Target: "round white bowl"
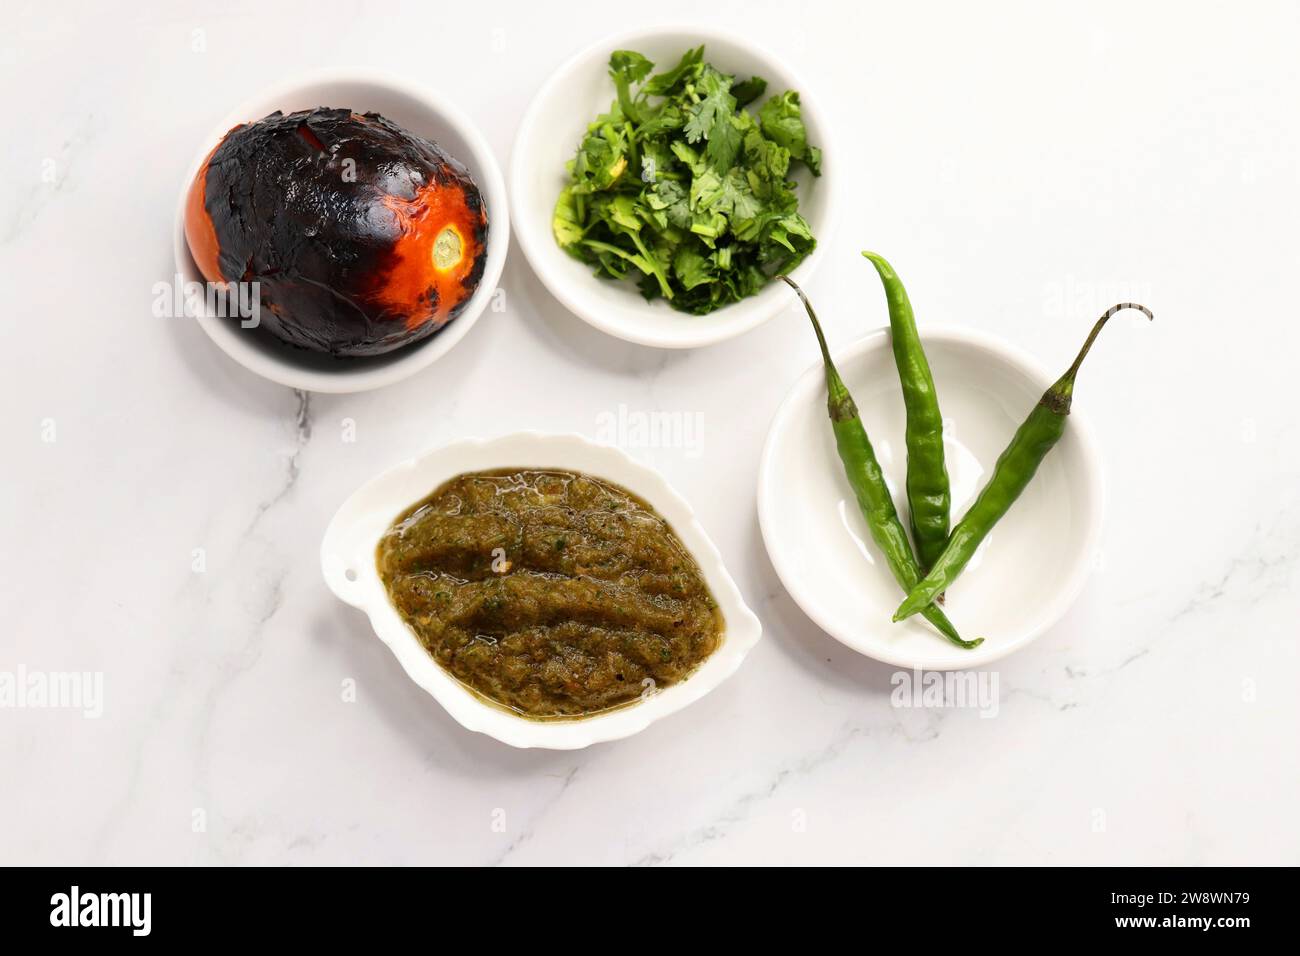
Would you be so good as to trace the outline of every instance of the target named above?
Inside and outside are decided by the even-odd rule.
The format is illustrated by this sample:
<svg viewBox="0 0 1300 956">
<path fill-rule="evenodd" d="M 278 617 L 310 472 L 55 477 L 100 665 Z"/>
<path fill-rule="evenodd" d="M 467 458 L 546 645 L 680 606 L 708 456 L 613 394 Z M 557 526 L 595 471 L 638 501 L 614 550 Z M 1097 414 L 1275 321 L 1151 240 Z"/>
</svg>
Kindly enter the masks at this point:
<svg viewBox="0 0 1300 956">
<path fill-rule="evenodd" d="M 366 612 L 377 636 L 391 649 L 410 678 L 429 693 L 464 727 L 520 748 L 576 749 L 629 736 L 700 698 L 734 673 L 761 635 L 761 623 L 744 602 L 719 553 L 687 504 L 659 475 L 612 446 L 598 444 L 576 434 L 557 435 L 523 432 L 492 439 L 458 441 L 396 466 L 361 487 L 349 497 L 330 522 L 321 546 L 321 567 L 328 587 L 343 601 Z M 722 645 L 685 681 L 661 689 L 633 705 L 577 720 L 532 721 L 483 700 L 436 663 L 391 604 L 376 567 L 375 554 L 380 538 L 401 512 L 459 473 L 504 468 L 550 468 L 582 472 L 617 483 L 644 499 L 668 522 L 698 564 L 725 620 Z"/>
<path fill-rule="evenodd" d="M 509 176 L 516 234 L 527 260 L 550 293 L 575 314 L 602 331 L 633 343 L 666 348 L 692 348 L 720 342 L 756 328 L 789 306 L 788 290 L 780 283 L 770 283 L 758 294 L 701 317 L 676 312 L 661 298 L 647 303 L 631 281 L 616 282 L 595 277 L 591 267 L 571 257 L 558 246 L 551 229 L 555 202 L 569 179 L 564 164 L 572 159 L 589 123 L 615 100 L 615 90 L 607 71 L 608 57 L 616 49 L 636 50 L 655 62 L 657 70 L 671 68 L 686 50 L 704 43 L 706 62 L 744 79 L 755 74 L 768 80 L 768 95 L 791 89 L 798 91 L 810 142 L 823 150 L 822 176 L 814 178 L 804 167 L 794 174 L 800 209 L 819 245 L 791 274 L 806 285 L 832 239 L 839 206 L 834 194 L 840 154 L 832 140 L 831 128 L 807 84 L 768 52 L 741 38 L 701 27 L 643 29 L 606 38 L 570 58 L 539 90 L 521 122 L 512 151 Z M 748 107 L 756 110 L 767 96 Z"/>
<path fill-rule="evenodd" d="M 477 288 L 462 312 L 440 331 L 416 344 L 380 356 L 340 359 L 283 344 L 262 330 L 241 328 L 237 320 L 219 317 L 200 307 L 196 319 L 211 339 L 238 364 L 271 381 L 299 389 L 338 393 L 365 391 L 400 381 L 430 365 L 462 339 L 487 307 L 500 280 L 509 244 L 510 219 L 503 178 L 489 145 L 470 120 L 443 97 L 401 79 L 380 74 L 324 73 L 293 81 L 246 101 L 215 126 L 200 144 L 182 182 L 176 213 L 174 242 L 176 271 L 183 283 L 205 283 L 189 251 L 184 232 L 185 205 L 191 182 L 211 150 L 234 126 L 262 118 L 277 110 L 287 113 L 324 106 L 379 113 L 416 135 L 432 140 L 467 167 L 484 200 L 489 219 L 485 270 Z"/>
<path fill-rule="evenodd" d="M 871 538 L 839 461 L 827 412 L 824 370 L 820 361 L 799 379 L 775 415 L 762 456 L 757 499 L 763 539 L 776 571 L 796 603 L 822 629 L 858 652 L 899 667 L 939 670 L 982 666 L 1025 646 L 1059 620 L 1082 589 L 1096 555 L 1105 503 L 1099 453 L 1090 427 L 1076 407 L 1062 439 L 1044 461 L 1030 485 L 986 539 L 959 579 L 947 591 L 945 611 L 965 639 L 986 638 L 974 651 L 953 646 L 918 615 L 895 625 L 890 618 L 904 596 Z M 951 485 L 954 526 L 985 484 L 996 460 L 1022 421 L 1054 379 L 1026 354 L 990 336 L 963 328 L 923 329 L 922 338 L 937 385 L 946 427 L 945 452 Z M 906 527 L 904 412 L 888 331 L 882 328 L 832 356 L 853 397 Z"/>
</svg>

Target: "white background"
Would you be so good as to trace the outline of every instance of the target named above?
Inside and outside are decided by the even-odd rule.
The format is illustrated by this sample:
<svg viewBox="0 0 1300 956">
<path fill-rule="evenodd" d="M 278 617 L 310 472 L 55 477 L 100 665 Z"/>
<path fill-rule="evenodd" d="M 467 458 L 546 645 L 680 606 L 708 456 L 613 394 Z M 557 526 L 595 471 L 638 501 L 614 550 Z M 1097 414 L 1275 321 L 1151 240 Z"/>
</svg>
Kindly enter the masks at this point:
<svg viewBox="0 0 1300 956">
<path fill-rule="evenodd" d="M 0 669 L 103 671 L 103 718 L 56 710 L 0 709 L 0 861 L 52 863 L 740 863 L 745 862 L 1226 864 L 1299 862 L 1296 658 L 1300 516 L 1296 271 L 1300 264 L 1300 14 L 1291 3 L 702 4 L 331 2 L 277 6 L 251 0 L 217 5 L 6 3 L 0 73 L 6 93 L 0 195 L 3 464 Z M 387 68 L 447 92 L 477 120 L 503 164 L 531 93 L 567 55 L 610 32 L 688 17 L 743 32 L 792 62 L 837 128 L 848 202 L 811 291 L 833 342 L 843 344 L 886 321 L 883 295 L 857 250 L 878 247 L 905 275 L 921 322 L 972 326 L 1011 339 L 1051 367 L 1064 366 L 1100 308 L 1131 295 L 1155 309 L 1155 325 L 1103 341 L 1076 395 L 1102 439 L 1110 499 L 1103 554 L 1082 598 L 1059 626 L 1000 666 L 1000 713 L 891 708 L 890 669 L 850 652 L 814 627 L 786 596 L 764 553 L 753 505 L 758 457 L 768 423 L 785 390 L 816 357 L 806 324 L 794 309 L 743 339 L 688 353 L 664 353 L 609 339 L 566 313 L 540 286 L 514 247 L 503 278 L 508 311 L 487 314 L 451 355 L 405 383 L 367 395 L 300 398 L 233 365 L 192 322 L 151 317 L 152 284 L 172 275 L 172 219 L 181 178 L 200 137 L 238 101 L 296 72 L 332 67 Z M 577 753 L 519 752 L 463 731 L 406 678 L 360 616 L 327 594 L 315 555 L 326 520 L 354 486 L 399 460 L 453 438 L 535 428 L 596 433 L 598 416 L 619 408 L 702 415 L 700 447 L 638 451 L 693 503 L 766 630 L 741 672 L 705 700 L 630 740 Z M 207 573 L 191 571 L 192 549 L 206 549 Z M 340 700 L 344 680 L 356 680 L 357 703 Z"/>
</svg>

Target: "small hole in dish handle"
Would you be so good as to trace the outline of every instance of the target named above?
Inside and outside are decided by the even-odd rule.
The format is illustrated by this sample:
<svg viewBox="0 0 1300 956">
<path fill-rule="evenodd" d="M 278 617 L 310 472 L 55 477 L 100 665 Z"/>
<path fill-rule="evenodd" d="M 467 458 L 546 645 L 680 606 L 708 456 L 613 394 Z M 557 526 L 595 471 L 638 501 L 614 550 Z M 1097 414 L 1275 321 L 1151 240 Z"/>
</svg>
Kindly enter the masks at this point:
<svg viewBox="0 0 1300 956">
<path fill-rule="evenodd" d="M 358 577 L 357 572 L 353 569 L 349 568 L 344 571 L 344 577 L 350 582 L 355 582 Z"/>
</svg>

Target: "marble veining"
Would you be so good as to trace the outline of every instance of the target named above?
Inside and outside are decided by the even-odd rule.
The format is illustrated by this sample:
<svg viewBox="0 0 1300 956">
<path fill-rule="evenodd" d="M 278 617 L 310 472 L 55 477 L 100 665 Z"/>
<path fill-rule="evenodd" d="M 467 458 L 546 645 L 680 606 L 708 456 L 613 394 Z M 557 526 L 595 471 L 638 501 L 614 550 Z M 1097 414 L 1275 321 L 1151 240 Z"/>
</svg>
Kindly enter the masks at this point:
<svg viewBox="0 0 1300 956">
<path fill-rule="evenodd" d="M 1036 643 L 998 664 L 997 710 L 894 704 L 894 669 L 860 657 L 819 631 L 786 596 L 763 550 L 753 503 L 759 455 L 772 413 L 817 352 L 796 308 L 739 340 L 687 353 L 649 350 L 607 338 L 565 312 L 512 247 L 496 309 L 433 368 L 384 391 L 312 396 L 264 382 L 230 362 L 191 321 L 151 315 L 151 288 L 171 279 L 172 213 L 198 138 L 240 98 L 320 64 L 393 70 L 384 30 L 336 28 L 354 8 L 323 0 L 308 21 L 288 10 L 198 4 L 185 22 L 163 0 L 146 0 L 128 20 L 98 7 L 52 20 L 37 6 L 15 12 L 0 62 L 12 99 L 0 187 L 0 280 L 11 320 L 3 324 L 5 431 L 0 671 L 102 673 L 102 717 L 66 707 L 0 707 L 0 860 L 16 863 L 342 864 L 385 863 L 693 865 L 722 863 L 1293 864 L 1300 862 L 1297 655 L 1300 455 L 1291 390 L 1300 335 L 1293 311 L 1300 129 L 1291 95 L 1300 13 L 1256 6 L 1225 21 L 1207 5 L 1191 4 L 1174 51 L 1162 15 L 1108 0 L 1090 10 L 1091 43 L 1066 7 L 1025 10 L 1015 32 L 958 5 L 937 35 L 924 9 L 807 15 L 793 34 L 756 15 L 753 36 L 796 65 L 834 120 L 848 207 L 810 290 L 833 346 L 842 346 L 887 320 L 878 284 L 857 249 L 880 248 L 907 276 L 919 322 L 969 325 L 1012 340 L 1050 367 L 1071 353 L 1098 300 L 1114 287 L 1145 289 L 1158 322 L 1098 348 L 1074 406 L 1096 426 L 1109 479 L 1105 547 L 1077 605 Z M 517 751 L 463 730 L 408 679 L 359 614 L 333 600 L 320 579 L 316 554 L 327 519 L 354 488 L 388 466 L 447 440 L 527 429 L 598 433 L 625 414 L 693 416 L 690 444 L 630 448 L 691 501 L 766 632 L 738 674 L 703 701 L 625 741 L 571 753 Z M 636 22 L 636 12 L 575 0 L 563 22 L 543 8 L 509 1 L 468 10 L 439 63 L 398 65 L 458 100 L 504 162 L 529 95 L 573 48 Z M 663 17 L 734 26 L 729 12 L 666 0 Z M 423 15 L 420 5 L 394 0 L 393 17 Z M 926 36 L 927 70 L 915 64 L 915 36 Z"/>
</svg>

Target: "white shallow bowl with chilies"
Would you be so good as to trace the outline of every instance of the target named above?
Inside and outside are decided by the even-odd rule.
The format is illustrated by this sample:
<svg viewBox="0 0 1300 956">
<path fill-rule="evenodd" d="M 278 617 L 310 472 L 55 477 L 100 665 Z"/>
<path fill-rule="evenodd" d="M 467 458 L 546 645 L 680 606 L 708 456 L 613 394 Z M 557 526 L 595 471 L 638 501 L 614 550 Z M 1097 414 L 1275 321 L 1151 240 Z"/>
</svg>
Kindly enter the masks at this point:
<svg viewBox="0 0 1300 956">
<path fill-rule="evenodd" d="M 1079 595 L 1096 560 L 1104 503 L 1100 455 L 1083 410 L 1090 386 L 1086 369 L 1063 438 L 1045 459 L 1025 491 L 987 537 L 961 575 L 946 592 L 945 612 L 965 639 L 986 639 L 971 651 L 951 644 L 918 615 L 896 624 L 890 618 L 905 596 L 872 540 L 839 459 L 827 410 L 824 369 L 820 360 L 797 381 L 773 419 L 760 465 L 758 508 L 763 539 L 778 576 L 801 609 L 826 632 L 858 652 L 899 667 L 943 670 L 983 666 L 1025 646 L 1056 623 Z M 1057 379 L 1026 353 L 990 335 L 963 328 L 926 327 L 921 336 L 932 369 L 945 422 L 945 454 L 952 492 L 951 514 L 954 526 L 986 483 L 998 457 L 1045 390 Z M 855 400 L 872 446 L 889 483 L 901 521 L 907 526 L 905 412 L 888 330 L 881 328 L 831 356 Z M 1057 356 L 1062 372 L 1074 355 Z"/>
</svg>

